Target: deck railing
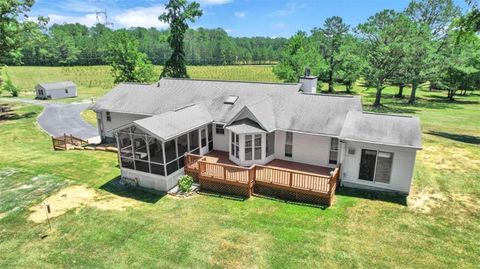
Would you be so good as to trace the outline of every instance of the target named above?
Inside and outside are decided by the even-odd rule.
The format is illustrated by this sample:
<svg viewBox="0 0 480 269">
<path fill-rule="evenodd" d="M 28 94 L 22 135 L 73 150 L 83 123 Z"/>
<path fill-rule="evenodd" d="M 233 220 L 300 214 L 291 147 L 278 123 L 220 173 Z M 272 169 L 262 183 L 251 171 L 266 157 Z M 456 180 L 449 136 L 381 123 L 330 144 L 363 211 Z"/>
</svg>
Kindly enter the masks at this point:
<svg viewBox="0 0 480 269">
<path fill-rule="evenodd" d="M 200 179 L 200 185 L 202 184 L 202 180 L 206 180 L 238 186 L 243 186 L 251 192 L 251 188 L 256 184 L 277 188 L 285 190 L 289 190 L 311 195 L 316 195 L 327 200 L 329 205 L 332 203 L 340 171 L 339 166 L 332 171 L 330 176 L 304 172 L 268 166 L 258 165 L 253 165 L 249 168 L 226 164 L 210 162 L 203 156 L 190 154 L 186 154 L 185 158 L 186 168 L 191 172 L 197 172 Z"/>
<path fill-rule="evenodd" d="M 74 146 L 84 146 L 88 144 L 88 141 L 78 138 L 72 135 L 70 135 L 64 134 L 63 136 L 53 137 L 52 135 L 52 143 L 54 150 L 67 150 L 71 147 Z"/>
</svg>

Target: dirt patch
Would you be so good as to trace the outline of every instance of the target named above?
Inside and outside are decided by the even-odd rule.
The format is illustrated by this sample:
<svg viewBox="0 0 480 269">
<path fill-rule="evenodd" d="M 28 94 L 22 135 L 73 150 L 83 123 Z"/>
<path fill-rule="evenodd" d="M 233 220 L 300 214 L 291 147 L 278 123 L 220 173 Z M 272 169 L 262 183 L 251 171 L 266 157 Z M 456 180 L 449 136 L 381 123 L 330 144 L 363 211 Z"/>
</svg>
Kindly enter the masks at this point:
<svg viewBox="0 0 480 269">
<path fill-rule="evenodd" d="M 8 213 L 0 212 L 0 220 L 4 218 L 7 214 Z"/>
<path fill-rule="evenodd" d="M 29 215 L 29 220 L 39 223 L 46 221 L 47 218 L 46 205 L 50 205 L 50 211 L 48 217 L 53 218 L 62 215 L 70 210 L 79 209 L 83 207 L 89 206 L 104 210 L 122 210 L 137 203 L 137 201 L 130 199 L 120 197 L 108 196 L 101 194 L 93 189 L 82 186 L 72 186 L 61 190 L 55 194 L 46 199 L 40 204 L 29 209 L 33 212 Z"/>
<path fill-rule="evenodd" d="M 463 207 L 462 211 L 479 212 L 480 212 L 480 201 L 477 199 L 473 197 L 467 195 L 461 194 L 454 194 L 453 196 L 452 194 L 452 199 L 457 202 L 461 204 Z"/>
<path fill-rule="evenodd" d="M 435 192 L 431 190 L 427 191 L 422 191 L 411 196 L 408 200 L 408 207 L 412 210 L 418 211 L 424 213 L 429 213 L 432 209 L 441 205 L 442 203 L 447 201 L 447 197 L 443 194 L 439 192 Z"/>
</svg>

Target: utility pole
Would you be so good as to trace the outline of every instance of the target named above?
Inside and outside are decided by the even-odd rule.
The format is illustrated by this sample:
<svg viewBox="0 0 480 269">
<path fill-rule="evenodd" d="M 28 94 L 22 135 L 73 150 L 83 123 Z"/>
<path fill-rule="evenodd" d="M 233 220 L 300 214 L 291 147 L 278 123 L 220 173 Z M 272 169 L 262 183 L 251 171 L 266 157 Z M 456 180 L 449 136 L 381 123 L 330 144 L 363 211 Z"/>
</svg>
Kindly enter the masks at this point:
<svg viewBox="0 0 480 269">
<path fill-rule="evenodd" d="M 108 16 L 107 9 L 103 9 L 105 10 L 97 10 L 95 11 L 96 15 L 97 24 L 102 24 L 106 26 L 112 26 L 112 28 L 114 24 L 113 23 L 108 21 Z M 102 23 L 100 20 L 102 16 L 104 20 Z"/>
</svg>

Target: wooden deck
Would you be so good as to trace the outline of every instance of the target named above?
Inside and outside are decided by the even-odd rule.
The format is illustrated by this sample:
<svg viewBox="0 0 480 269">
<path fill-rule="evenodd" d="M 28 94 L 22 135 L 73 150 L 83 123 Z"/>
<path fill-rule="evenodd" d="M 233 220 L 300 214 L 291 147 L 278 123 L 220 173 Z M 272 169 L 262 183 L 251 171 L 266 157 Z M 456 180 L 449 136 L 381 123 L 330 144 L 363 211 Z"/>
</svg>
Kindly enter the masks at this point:
<svg viewBox="0 0 480 269">
<path fill-rule="evenodd" d="M 280 194 L 285 197 L 291 197 L 295 198 L 302 197 L 307 201 L 318 201 L 330 205 L 332 204 L 339 174 L 339 168 L 334 169 L 318 166 L 304 164 L 281 160 L 274 160 L 266 165 L 253 165 L 247 168 L 236 165 L 228 159 L 228 152 L 213 151 L 204 156 L 186 154 L 185 169 L 186 173 L 198 179 L 200 185 L 213 190 L 239 194 L 250 197 L 253 192 L 258 192 L 272 194 Z"/>
</svg>

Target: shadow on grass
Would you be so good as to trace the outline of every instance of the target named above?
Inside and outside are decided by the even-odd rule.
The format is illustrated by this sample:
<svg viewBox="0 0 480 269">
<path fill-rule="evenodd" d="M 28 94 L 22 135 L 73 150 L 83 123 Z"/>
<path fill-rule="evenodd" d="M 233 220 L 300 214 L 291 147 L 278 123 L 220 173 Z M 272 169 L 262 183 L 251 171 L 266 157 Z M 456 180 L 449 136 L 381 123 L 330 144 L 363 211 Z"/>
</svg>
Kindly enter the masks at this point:
<svg viewBox="0 0 480 269">
<path fill-rule="evenodd" d="M 206 196 L 219 198 L 237 201 L 244 201 L 248 199 L 245 197 L 240 196 L 236 195 L 221 193 L 206 190 L 202 190 L 198 192 L 198 194 Z"/>
<path fill-rule="evenodd" d="M 407 197 L 406 195 L 384 192 L 371 190 L 367 190 L 345 187 L 341 187 L 336 191 L 336 195 L 341 196 L 345 196 L 359 198 L 372 200 L 376 200 L 393 203 L 405 206 L 407 206 Z"/>
<path fill-rule="evenodd" d="M 305 206 L 309 207 L 318 208 L 324 210 L 328 208 L 328 206 L 320 204 L 309 203 L 305 202 L 290 200 L 281 198 L 277 196 L 270 196 L 254 193 L 253 196 L 265 199 L 283 203 L 288 204 L 294 205 Z"/>
<path fill-rule="evenodd" d="M 451 133 L 445 132 L 432 131 L 428 131 L 427 134 L 433 135 L 449 139 L 465 143 L 479 145 L 480 143 L 480 137 L 476 136 L 464 135 Z"/>
<path fill-rule="evenodd" d="M 6 112 L 8 113 L 0 114 L 0 121 L 7 121 L 24 119 L 29 118 L 35 117 L 38 114 L 35 112 L 28 112 L 23 114 L 19 114 L 11 112 Z"/>
<path fill-rule="evenodd" d="M 122 183 L 120 176 L 109 181 L 100 187 L 100 189 L 104 190 L 118 196 L 134 199 L 142 202 L 151 203 L 155 203 L 165 196 L 167 194 L 164 192 L 160 192 L 127 185 Z"/>
<path fill-rule="evenodd" d="M 378 113 L 385 113 L 406 114 L 413 114 L 417 112 L 418 110 L 414 108 L 410 107 L 404 107 L 403 104 L 399 105 L 389 105 L 383 104 L 379 107 L 374 107 L 370 105 L 364 107 L 366 111 Z"/>
</svg>

